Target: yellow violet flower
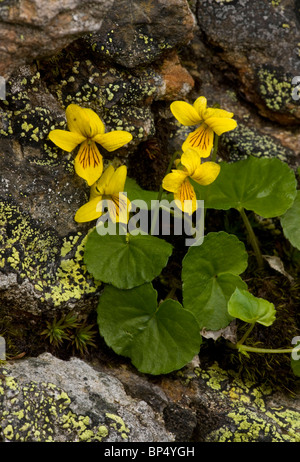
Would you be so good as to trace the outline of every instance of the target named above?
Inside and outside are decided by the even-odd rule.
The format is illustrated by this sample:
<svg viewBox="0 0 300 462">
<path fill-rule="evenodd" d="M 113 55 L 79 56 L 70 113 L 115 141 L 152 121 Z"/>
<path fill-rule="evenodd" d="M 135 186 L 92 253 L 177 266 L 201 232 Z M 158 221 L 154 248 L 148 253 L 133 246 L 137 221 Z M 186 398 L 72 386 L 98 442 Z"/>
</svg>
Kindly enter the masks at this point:
<svg viewBox="0 0 300 462">
<path fill-rule="evenodd" d="M 111 164 L 104 172 L 98 181 L 92 185 L 90 192 L 90 200 L 77 211 L 74 219 L 78 222 L 85 222 L 94 220 L 100 217 L 103 213 L 99 203 L 105 200 L 105 204 L 108 208 L 109 217 L 114 222 L 128 223 L 130 208 L 130 203 L 126 195 L 123 193 L 127 174 L 127 170 L 126 166 L 121 166 L 115 170 Z"/>
<path fill-rule="evenodd" d="M 193 132 L 189 134 L 182 146 L 182 150 L 185 151 L 190 148 L 196 150 L 201 157 L 207 157 L 210 155 L 214 139 L 214 132 L 219 136 L 225 132 L 233 130 L 237 126 L 237 122 L 231 118 L 234 114 L 222 109 L 214 108 L 207 108 L 207 99 L 201 95 L 193 104 L 193 105 L 183 101 L 176 101 L 170 104 L 171 111 L 174 116 L 182 125 L 187 126 L 200 125 Z"/>
<path fill-rule="evenodd" d="M 220 165 L 214 162 L 206 162 L 201 165 L 201 159 L 196 151 L 189 149 L 182 154 L 180 162 L 177 166 L 179 168 L 173 170 L 168 174 L 165 177 L 162 184 L 164 189 L 170 192 L 174 193 L 174 197 L 176 204 L 181 210 L 190 215 L 197 209 L 197 198 L 193 187 L 188 178 L 190 178 L 202 185 L 209 185 L 216 179 L 220 171 Z M 192 201 L 190 202 L 184 202 L 186 201 Z"/>
<path fill-rule="evenodd" d="M 95 183 L 101 175 L 103 170 L 103 159 L 96 144 L 96 142 L 108 151 L 113 151 L 123 146 L 132 140 L 132 136 L 129 132 L 123 131 L 113 131 L 105 134 L 105 128 L 103 123 L 97 114 L 92 110 L 88 108 L 82 108 L 75 104 L 70 104 L 66 110 L 66 115 L 69 131 L 57 129 L 50 132 L 49 137 L 52 142 L 62 149 L 68 152 L 72 151 L 80 144 L 79 150 L 75 160 L 75 170 L 78 175 L 86 180 L 89 186 Z"/>
</svg>

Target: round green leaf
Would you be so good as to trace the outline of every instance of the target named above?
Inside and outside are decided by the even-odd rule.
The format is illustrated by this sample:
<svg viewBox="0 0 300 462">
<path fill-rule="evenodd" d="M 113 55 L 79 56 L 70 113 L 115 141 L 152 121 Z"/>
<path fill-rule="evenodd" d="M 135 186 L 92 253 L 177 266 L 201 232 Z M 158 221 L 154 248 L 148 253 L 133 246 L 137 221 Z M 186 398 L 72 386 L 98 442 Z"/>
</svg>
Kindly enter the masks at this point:
<svg viewBox="0 0 300 462">
<path fill-rule="evenodd" d="M 200 330 L 193 315 L 182 307 L 180 303 L 170 299 L 166 300 L 157 306 L 157 293 L 150 283 L 128 290 L 121 290 L 111 286 L 106 286 L 100 298 L 98 306 L 98 322 L 100 333 L 104 338 L 108 346 L 112 348 L 116 353 L 130 358 L 134 366 L 141 372 L 155 375 L 168 373 L 179 369 L 189 362 L 199 352 L 201 341 Z"/>
<path fill-rule="evenodd" d="M 265 326 L 271 326 L 275 320 L 275 316 L 276 312 L 274 305 L 266 300 L 256 297 L 250 293 L 246 290 L 240 290 L 237 288 L 231 297 L 228 303 L 228 311 L 231 316 L 240 319 L 245 322 L 249 323 L 253 323 L 257 322 Z"/>
<path fill-rule="evenodd" d="M 280 216 L 290 208 L 295 198 L 296 192 L 296 179 L 294 173 L 287 164 L 276 158 L 269 159 L 265 158 L 256 158 L 252 156 L 246 159 L 231 163 L 221 162 L 220 164 L 221 168 L 220 173 L 216 180 L 209 186 L 201 186 L 193 183 L 196 191 L 198 199 L 203 199 L 206 208 L 221 209 L 226 210 L 232 208 L 239 209 L 243 208 L 253 211 L 263 217 L 267 218 Z"/>
<path fill-rule="evenodd" d="M 292 359 L 291 360 L 291 367 L 293 372 L 296 377 L 300 377 L 300 358 L 296 360 Z"/>
<path fill-rule="evenodd" d="M 161 270 L 165 267 L 172 252 L 172 246 L 162 239 L 148 235 L 99 235 L 96 229 L 89 234 L 85 247 L 84 260 L 88 271 L 92 274 L 95 279 L 122 289 L 128 289 L 149 282 L 161 273 Z"/>
<path fill-rule="evenodd" d="M 290 242 L 294 247 L 300 250 L 300 195 L 300 191 L 297 191 L 297 195 L 293 204 L 290 209 L 287 210 L 285 214 L 281 218 L 281 225 L 285 236 Z"/>
<path fill-rule="evenodd" d="M 227 326 L 232 319 L 227 310 L 227 303 L 232 294 L 237 287 L 244 289 L 248 287 L 239 275 L 247 268 L 248 256 L 243 243 L 234 235 L 230 235 L 224 232 L 206 234 L 202 245 L 190 247 L 186 255 L 183 260 L 182 277 L 183 283 L 183 304 L 186 309 L 192 312 L 195 316 L 201 329 L 204 328 L 208 330 L 218 330 Z"/>
</svg>

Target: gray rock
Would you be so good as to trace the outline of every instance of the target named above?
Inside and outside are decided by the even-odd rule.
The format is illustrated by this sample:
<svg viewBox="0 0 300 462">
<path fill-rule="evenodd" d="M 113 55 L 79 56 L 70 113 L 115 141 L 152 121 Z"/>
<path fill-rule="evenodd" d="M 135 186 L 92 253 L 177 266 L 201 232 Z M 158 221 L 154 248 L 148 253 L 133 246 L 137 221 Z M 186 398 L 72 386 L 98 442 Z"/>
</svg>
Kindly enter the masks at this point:
<svg viewBox="0 0 300 462">
<path fill-rule="evenodd" d="M 269 0 L 231 0 L 227 1 L 209 0 L 202 0 L 198 2 L 197 15 L 201 38 L 209 47 L 215 49 L 215 55 L 221 57 L 224 63 L 228 65 L 227 71 L 237 78 L 237 85 L 246 99 L 257 106 L 261 115 L 282 124 L 299 124 L 300 111 L 298 102 L 293 100 L 292 95 L 294 87 L 291 80 L 299 74 L 299 44 L 300 40 L 299 21 L 299 13 L 292 0 L 273 1 Z"/>
<path fill-rule="evenodd" d="M 50 442 L 174 442 L 269 442 L 299 442 L 300 402 L 296 394 L 292 397 L 283 392 L 274 392 L 268 383 L 254 383 L 231 370 L 224 370 L 216 362 L 205 366 L 195 360 L 179 372 L 154 378 L 141 374 L 125 363 L 120 367 L 113 363 L 106 364 L 96 359 L 90 364 L 74 357 L 65 362 L 47 353 L 38 357 L 6 362 L 0 369 L 0 440 L 4 442 Z"/>
<path fill-rule="evenodd" d="M 120 0 L 107 11 L 106 18 L 99 32 L 90 35 L 86 40 L 90 45 L 95 53 L 114 62 L 126 67 L 133 68 L 143 64 L 150 63 L 160 57 L 166 50 L 185 45 L 192 39 L 195 26 L 195 21 L 188 4 L 185 0 L 167 0 L 147 1 L 136 0 L 130 1 Z"/>
<path fill-rule="evenodd" d="M 0 74 L 6 78 L 22 65 L 42 56 L 49 56 L 56 53 L 83 34 L 98 31 L 101 27 L 105 13 L 113 4 L 113 0 L 97 0 L 87 3 L 80 0 L 55 0 L 51 2 L 44 0 L 34 0 L 29 2 L 25 0 L 16 1 L 12 0 L 1 1 L 0 10 L 0 42 L 5 43 L 0 52 Z"/>
<path fill-rule="evenodd" d="M 116 378 L 104 372 L 99 372 L 80 359 L 73 358 L 69 361 L 62 361 L 49 354 L 43 354 L 37 358 L 33 358 L 9 364 L 2 369 L 0 393 L 0 440 L 7 442 L 35 442 L 39 441 L 46 442 L 54 441 L 59 442 L 169 442 L 174 441 L 174 436 L 166 430 L 163 421 L 144 400 L 131 398 L 124 390 L 122 383 Z"/>
</svg>

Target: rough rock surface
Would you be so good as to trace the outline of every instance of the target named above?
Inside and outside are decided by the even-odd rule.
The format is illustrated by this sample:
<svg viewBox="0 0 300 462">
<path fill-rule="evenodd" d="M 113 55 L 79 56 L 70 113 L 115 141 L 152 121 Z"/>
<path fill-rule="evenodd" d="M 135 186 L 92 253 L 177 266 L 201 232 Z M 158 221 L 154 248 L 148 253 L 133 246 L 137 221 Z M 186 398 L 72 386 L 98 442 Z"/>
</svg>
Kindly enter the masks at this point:
<svg viewBox="0 0 300 462">
<path fill-rule="evenodd" d="M 292 80 L 299 72 L 299 44 L 300 40 L 299 23 L 299 8 L 294 0 L 275 1 L 271 0 L 231 0 L 227 1 L 207 0 L 200 0 L 197 4 L 197 17 L 201 36 L 204 42 L 214 49 L 216 55 L 222 59 L 224 68 L 227 64 L 227 69 L 236 80 L 237 86 L 246 99 L 257 106 L 261 115 L 283 124 L 298 124 L 300 116 L 300 105 L 291 98 L 293 89 Z"/>
<path fill-rule="evenodd" d="M 7 442 L 19 441 L 104 442 L 190 442 L 299 442 L 300 416 L 299 400 L 276 395 L 266 386 L 240 380 L 237 374 L 223 370 L 215 363 L 204 369 L 192 363 L 179 373 L 153 379 L 138 373 L 125 365 L 120 368 L 104 368 L 97 360 L 91 365 L 75 357 L 68 361 L 62 361 L 47 353 L 37 357 L 10 362 L 1 367 L 0 390 L 0 440 Z"/>
<path fill-rule="evenodd" d="M 42 57 L 54 55 L 77 38 L 87 34 L 92 34 L 89 38 L 94 49 L 107 58 L 108 54 L 115 62 L 132 67 L 145 62 L 150 62 L 164 51 L 177 45 L 187 43 L 192 37 L 194 20 L 190 13 L 187 2 L 183 0 L 160 0 L 155 3 L 151 0 L 141 1 L 97 0 L 86 2 L 79 0 L 55 0 L 51 2 L 44 0 L 3 0 L 0 6 L 0 40 L 3 44 L 0 49 L 0 74 L 6 78 L 23 64 Z"/>
<path fill-rule="evenodd" d="M 12 364 L 4 368 L 5 376 L 1 381 L 0 394 L 1 407 L 0 416 L 0 440 L 5 441 L 34 442 L 38 441 L 51 442 L 70 442 L 99 441 L 116 442 L 133 441 L 137 442 L 174 441 L 173 435 L 165 429 L 163 424 L 144 400 L 132 398 L 126 393 L 120 381 L 107 373 L 98 372 L 81 360 L 74 358 L 67 362 L 62 361 L 49 354 L 45 354 L 39 357 Z"/>
<path fill-rule="evenodd" d="M 299 165 L 300 140 L 299 103 L 291 98 L 291 79 L 299 73 L 299 2 L 290 0 L 104 0 L 85 2 L 70 0 L 39 1 L 33 0 L 1 0 L 0 5 L 0 76 L 6 77 L 6 100 L 0 102 L 0 330 L 16 332 L 17 351 L 30 356 L 33 338 L 40 344 L 40 332 L 45 321 L 72 311 L 87 315 L 95 310 L 103 286 L 89 278 L 82 258 L 86 235 L 91 225 L 74 223 L 74 214 L 89 196 L 85 182 L 74 175 L 73 155 L 56 148 L 46 137 L 53 128 L 66 128 L 65 109 L 70 102 L 92 108 L 102 117 L 108 130 L 125 129 L 133 134 L 133 142 L 114 153 L 103 152 L 104 157 L 116 166 L 126 163 L 130 172 L 145 188 L 157 190 L 171 155 L 180 147 L 188 129 L 179 128 L 169 109 L 170 102 L 179 98 L 191 102 L 200 95 L 206 96 L 210 107 L 217 102 L 223 108 L 235 113 L 239 129 L 220 137 L 220 154 L 224 159 L 235 160 L 251 155 L 277 157 L 295 167 Z M 122 361 L 113 366 L 110 356 L 101 359 L 102 350 L 91 366 L 78 359 L 63 361 L 48 355 L 6 362 L 0 376 L 0 436 L 5 441 L 26 440 L 101 441 L 299 441 L 299 400 L 273 394 L 267 386 L 243 380 L 239 375 L 213 364 L 205 368 L 193 365 L 165 377 L 145 377 Z"/>
<path fill-rule="evenodd" d="M 193 86 L 193 79 L 181 64 L 174 47 L 190 40 L 195 19 L 184 0 L 175 0 L 171 2 L 131 2 L 133 15 L 122 15 L 124 23 L 119 20 L 114 31 L 114 38 L 125 53 L 113 63 L 111 40 L 101 28 L 102 21 L 90 14 L 86 15 L 84 3 L 54 2 L 45 6 L 37 2 L 1 2 L 2 19 L 9 28 L 22 28 L 23 22 L 43 37 L 32 36 L 30 41 L 24 31 L 27 54 L 21 48 L 20 59 L 14 53 L 14 66 L 27 59 L 31 62 L 18 68 L 6 82 L 6 99 L 0 102 L 0 171 L 1 222 L 0 277 L 2 310 L 14 318 L 13 311 L 38 315 L 72 309 L 89 311 L 99 286 L 89 278 L 82 261 L 82 252 L 86 235 L 91 224 L 77 224 L 74 220 L 75 211 L 87 200 L 88 192 L 84 181 L 74 175 L 73 154 L 64 153 L 48 140 L 48 133 L 55 128 L 66 128 L 65 109 L 70 102 L 94 109 L 105 122 L 106 130 L 124 129 L 132 133 L 133 139 L 129 146 L 112 153 L 103 152 L 105 160 L 115 158 L 115 165 L 123 164 L 139 144 L 155 134 L 155 121 L 151 106 L 154 101 L 162 101 L 185 96 Z M 110 9 L 112 2 L 98 2 L 90 3 L 88 8 L 111 18 L 110 25 L 116 20 L 116 8 Z M 147 67 L 128 69 L 129 62 L 124 56 L 130 52 L 132 32 L 137 36 L 139 47 L 133 49 L 131 65 L 147 61 Z M 97 43 L 95 36 L 87 34 L 98 23 Z M 144 34 L 141 40 L 141 24 L 145 24 Z M 42 60 L 47 42 L 47 59 Z M 69 27 L 63 28 L 60 20 L 66 21 Z M 157 43 L 158 30 L 164 31 Z M 58 36 L 56 40 L 49 40 L 49 35 Z M 36 47 L 34 40 L 40 41 L 41 47 Z M 106 48 L 103 55 L 101 40 Z M 154 62 L 162 53 L 164 58 Z M 86 21 L 81 21 L 81 15 L 85 15 Z M 61 50 L 71 41 L 70 46 Z M 9 57 L 4 60 L 9 65 Z M 4 49 L 9 52 L 9 45 Z"/>
</svg>

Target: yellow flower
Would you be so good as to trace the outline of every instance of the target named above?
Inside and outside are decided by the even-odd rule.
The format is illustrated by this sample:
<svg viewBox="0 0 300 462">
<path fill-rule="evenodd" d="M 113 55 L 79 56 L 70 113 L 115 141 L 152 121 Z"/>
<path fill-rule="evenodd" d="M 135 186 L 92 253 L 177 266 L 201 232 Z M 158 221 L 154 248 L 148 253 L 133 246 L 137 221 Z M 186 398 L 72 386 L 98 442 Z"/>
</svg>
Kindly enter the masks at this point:
<svg viewBox="0 0 300 462">
<path fill-rule="evenodd" d="M 201 157 L 207 157 L 210 155 L 214 139 L 214 132 L 219 136 L 225 132 L 232 130 L 237 127 L 237 122 L 231 118 L 234 114 L 222 109 L 212 108 L 207 108 L 207 99 L 201 95 L 192 105 L 183 101 L 176 101 L 171 104 L 170 109 L 176 119 L 183 125 L 187 126 L 200 125 L 193 132 L 189 134 L 182 146 L 182 150 L 185 151 L 190 148 L 196 150 Z"/>
<path fill-rule="evenodd" d="M 126 195 L 123 193 L 127 174 L 127 170 L 126 166 L 121 166 L 115 170 L 111 164 L 96 183 L 92 185 L 90 192 L 90 200 L 77 211 L 74 219 L 78 222 L 85 222 L 94 220 L 100 217 L 103 213 L 104 206 L 101 208 L 99 203 L 105 200 L 104 204 L 108 207 L 108 211 L 110 218 L 114 223 L 117 222 L 126 223 L 128 222 L 130 207 L 130 203 Z"/>
<path fill-rule="evenodd" d="M 65 151 L 70 152 L 75 149 L 76 146 L 80 145 L 78 153 L 75 159 L 75 170 L 78 175 L 86 180 L 89 186 L 95 183 L 101 175 L 103 170 L 103 160 L 96 143 L 100 144 L 104 148 L 108 151 L 114 151 L 132 140 L 132 136 L 129 132 L 123 131 L 113 131 L 105 134 L 105 128 L 103 123 L 95 112 L 88 108 L 82 108 L 75 104 L 70 104 L 66 110 L 66 115 L 69 131 L 56 129 L 50 132 L 49 137 L 52 142 Z"/>
<path fill-rule="evenodd" d="M 189 149 L 182 154 L 180 162 L 177 166 L 178 168 L 171 171 L 171 173 L 167 174 L 163 180 L 163 188 L 168 191 L 174 193 L 174 197 L 176 204 L 181 210 L 190 215 L 197 209 L 197 198 L 193 187 L 188 178 L 190 178 L 202 185 L 210 185 L 217 177 L 220 170 L 220 165 L 214 162 L 206 162 L 201 165 L 201 159 L 196 151 Z M 192 201 L 190 202 L 184 202 L 186 201 Z"/>
</svg>

